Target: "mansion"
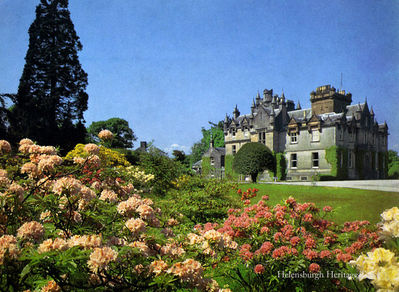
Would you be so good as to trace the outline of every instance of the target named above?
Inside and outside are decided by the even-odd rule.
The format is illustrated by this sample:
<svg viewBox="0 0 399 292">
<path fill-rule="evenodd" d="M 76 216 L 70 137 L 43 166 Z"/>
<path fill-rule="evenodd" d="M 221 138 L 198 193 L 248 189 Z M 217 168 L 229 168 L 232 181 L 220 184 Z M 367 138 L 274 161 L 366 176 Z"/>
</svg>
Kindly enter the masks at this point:
<svg viewBox="0 0 399 292">
<path fill-rule="evenodd" d="M 213 149 L 212 144 L 205 156 L 211 156 L 211 164 L 215 167 L 222 167 L 223 160 L 217 154 L 234 155 L 244 143 L 253 142 L 263 143 L 275 153 L 284 153 L 285 161 L 285 180 L 309 180 L 318 175 L 343 179 L 376 179 L 385 178 L 387 165 L 386 157 L 387 149 L 388 127 L 386 123 L 381 124 L 377 123 L 373 109 L 368 107 L 367 100 L 363 103 L 352 104 L 352 95 L 342 90 L 337 90 L 329 84 L 318 88 L 310 93 L 311 108 L 302 109 L 299 103 L 295 106 L 293 100 L 286 100 L 283 92 L 281 96 L 273 95 L 273 90 L 264 90 L 262 98 L 259 93 L 253 101 L 249 113 L 242 115 L 236 105 L 232 117 L 226 116 L 224 123 L 225 149 Z"/>
</svg>

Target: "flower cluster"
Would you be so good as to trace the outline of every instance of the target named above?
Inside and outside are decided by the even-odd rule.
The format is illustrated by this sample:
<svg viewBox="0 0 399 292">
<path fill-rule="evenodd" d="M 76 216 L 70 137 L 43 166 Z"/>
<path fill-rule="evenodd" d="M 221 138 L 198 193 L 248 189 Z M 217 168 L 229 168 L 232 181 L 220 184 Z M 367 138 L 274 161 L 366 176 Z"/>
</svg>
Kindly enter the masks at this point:
<svg viewBox="0 0 399 292">
<path fill-rule="evenodd" d="M 0 140 L 0 155 L 5 154 L 11 152 L 11 146 L 9 142 L 5 140 Z"/>
<path fill-rule="evenodd" d="M 386 246 L 391 248 L 390 249 L 382 248 L 377 248 L 366 254 L 360 255 L 357 259 L 349 262 L 359 270 L 359 280 L 361 281 L 367 278 L 377 289 L 377 291 L 399 291 L 399 261 L 397 256 L 398 248 L 398 243 L 397 239 L 399 236 L 399 207 L 393 207 L 393 208 L 386 210 L 381 214 L 382 222 L 377 225 L 380 227 L 380 236 Z"/>
<path fill-rule="evenodd" d="M 260 189 L 252 188 L 248 188 L 246 192 L 245 190 L 244 192 L 240 189 L 238 189 L 237 194 L 239 194 L 241 196 L 241 200 L 244 201 L 248 200 L 254 197 L 256 197 L 259 190 Z"/>
<path fill-rule="evenodd" d="M 105 129 L 105 130 L 100 131 L 98 135 L 99 138 L 103 140 L 111 140 L 113 137 L 113 133 L 110 131 Z"/>
<path fill-rule="evenodd" d="M 0 265 L 3 265 L 6 255 L 7 254 L 9 258 L 14 259 L 16 259 L 19 254 L 19 250 L 17 246 L 17 241 L 15 237 L 11 235 L 4 235 L 0 237 Z"/>
<path fill-rule="evenodd" d="M 100 248 L 95 248 L 93 252 L 90 254 L 90 258 L 88 262 L 88 266 L 92 272 L 97 273 L 102 270 L 106 269 L 109 263 L 116 260 L 118 256 L 118 252 L 114 250 L 109 247 L 104 247 Z"/>
<path fill-rule="evenodd" d="M 44 233 L 44 229 L 43 225 L 38 222 L 34 221 L 30 221 L 32 222 L 27 222 L 22 225 L 18 230 L 17 233 L 17 237 L 22 239 L 38 241 L 39 240 L 43 237 Z"/>
<path fill-rule="evenodd" d="M 355 261 L 351 261 L 351 264 L 355 266 L 360 271 L 359 280 L 368 279 L 374 284 L 376 288 L 382 291 L 395 291 L 399 290 L 399 263 L 397 258 L 394 253 L 389 250 L 382 248 L 376 248 L 375 250 L 364 255 L 359 256 Z"/>
<path fill-rule="evenodd" d="M 399 209 L 398 207 L 394 207 L 390 209 L 385 211 L 381 214 L 382 220 L 380 224 L 382 232 L 381 231 L 383 237 L 386 238 L 392 237 L 397 238 L 399 237 Z"/>
</svg>

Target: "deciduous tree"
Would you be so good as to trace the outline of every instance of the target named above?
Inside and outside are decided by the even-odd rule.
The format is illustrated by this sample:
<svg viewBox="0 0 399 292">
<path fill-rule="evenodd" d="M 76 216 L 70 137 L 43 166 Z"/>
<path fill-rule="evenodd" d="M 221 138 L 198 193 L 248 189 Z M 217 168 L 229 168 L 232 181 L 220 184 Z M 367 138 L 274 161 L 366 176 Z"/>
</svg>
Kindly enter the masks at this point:
<svg viewBox="0 0 399 292">
<path fill-rule="evenodd" d="M 138 140 L 134 134 L 133 130 L 129 127 L 129 123 L 125 120 L 120 118 L 112 118 L 105 121 L 100 121 L 92 123 L 87 130 L 90 138 L 93 142 L 98 142 L 98 138 L 97 136 L 100 131 L 106 129 L 112 132 L 114 135 L 113 139 L 110 141 L 110 145 L 106 146 L 113 148 L 133 148 L 133 141 Z"/>
</svg>

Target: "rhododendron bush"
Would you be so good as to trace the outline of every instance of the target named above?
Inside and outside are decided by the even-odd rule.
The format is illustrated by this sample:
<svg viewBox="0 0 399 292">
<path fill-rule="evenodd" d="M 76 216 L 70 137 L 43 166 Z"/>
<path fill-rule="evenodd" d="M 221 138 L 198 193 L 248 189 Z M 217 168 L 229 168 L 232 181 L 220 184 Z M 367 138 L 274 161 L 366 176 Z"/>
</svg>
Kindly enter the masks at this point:
<svg viewBox="0 0 399 292">
<path fill-rule="evenodd" d="M 361 255 L 355 260 L 351 261 L 351 264 L 357 268 L 360 273 L 359 279 L 366 282 L 371 282 L 378 291 L 399 291 L 399 207 L 394 207 L 381 213 L 382 221 L 380 224 L 380 233 L 381 237 L 384 242 L 383 247 L 374 250 Z"/>
<path fill-rule="evenodd" d="M 14 151 L 6 140 L 0 141 L 0 291 L 82 291 L 86 290 L 105 291 L 170 291 L 180 289 L 194 289 L 206 291 L 305 291 L 309 290 L 326 291 L 360 287 L 364 281 L 339 277 L 326 277 L 327 273 L 360 273 L 356 270 L 361 268 L 362 279 L 374 279 L 368 269 L 372 266 L 364 264 L 380 255 L 395 268 L 398 258 L 381 250 L 379 236 L 366 221 L 349 222 L 340 227 L 327 219 L 333 208 L 327 206 L 321 209 L 310 203 L 299 203 L 293 197 L 275 206 L 268 205 L 267 196 L 252 206 L 250 200 L 257 196 L 258 189 L 238 190 L 237 199 L 243 202 L 226 212 L 229 191 L 237 186 L 228 182 L 204 181 L 187 176 L 167 184 L 174 185 L 171 197 L 176 199 L 168 204 L 151 193 L 151 184 L 157 177 L 138 167 L 125 164 L 123 157 L 115 158 L 112 150 L 93 144 L 79 145 L 63 159 L 54 147 L 37 145 L 28 139 L 23 139 Z M 396 212 L 386 212 L 382 228 L 386 234 L 397 236 Z M 284 277 L 295 272 L 316 275 L 324 274 L 324 279 Z M 207 213 L 212 221 L 205 224 Z M 375 267 L 372 271 L 377 275 L 379 270 Z M 375 280 L 373 285 L 383 285 Z M 190 194 L 193 200 L 190 206 Z"/>
<path fill-rule="evenodd" d="M 312 203 L 298 203 L 292 196 L 282 204 L 271 206 L 267 205 L 268 197 L 264 196 L 257 204 L 251 205 L 249 199 L 256 195 L 258 189 L 249 189 L 245 191 L 237 190 L 246 207 L 228 210 L 229 216 L 222 224 L 214 224 L 196 225 L 197 237 L 191 236 L 196 239 L 191 241 L 200 249 L 214 256 L 216 251 L 208 250 L 208 245 L 203 243 L 204 239 L 209 232 L 218 233 L 219 237 L 223 236 L 238 243 L 236 258 L 224 258 L 219 262 L 215 262 L 214 267 L 218 266 L 221 274 L 236 290 L 259 291 L 328 291 L 339 290 L 346 286 L 354 289 L 362 284 L 357 283 L 357 271 L 346 264 L 363 251 L 372 249 L 379 246 L 380 242 L 377 233 L 368 228 L 369 222 L 363 221 L 347 222 L 341 227 L 326 219 L 332 208 L 327 206 L 320 210 Z"/>
<path fill-rule="evenodd" d="M 182 243 L 175 239 L 171 227 L 179 222 L 173 218 L 162 219 L 161 209 L 155 207 L 153 201 L 145 197 L 143 191 L 154 176 L 147 174 L 137 167 L 118 165 L 114 159 L 112 166 L 103 161 L 102 157 L 109 151 L 94 144 L 78 146 L 78 155 L 64 159 L 58 156 L 55 148 L 36 145 L 29 139 L 24 139 L 20 142 L 18 153 L 12 153 L 10 145 L 5 141 L 1 141 L 0 177 L 0 291 L 21 291 L 27 289 L 49 291 L 97 289 L 98 290 L 125 290 L 134 291 L 168 289 L 180 287 L 196 288 L 204 290 L 217 288 L 217 283 L 206 277 L 202 263 L 190 257 L 182 247 Z"/>
</svg>

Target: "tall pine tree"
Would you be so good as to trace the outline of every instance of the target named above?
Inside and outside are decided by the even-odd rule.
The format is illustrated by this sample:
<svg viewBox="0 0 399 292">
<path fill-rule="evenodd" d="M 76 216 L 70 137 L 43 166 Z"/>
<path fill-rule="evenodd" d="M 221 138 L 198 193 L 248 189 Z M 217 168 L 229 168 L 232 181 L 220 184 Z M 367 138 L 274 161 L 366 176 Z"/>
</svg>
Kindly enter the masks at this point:
<svg viewBox="0 0 399 292">
<path fill-rule="evenodd" d="M 20 82 L 13 109 L 13 117 L 11 124 L 17 138 L 28 137 L 44 145 L 58 145 L 65 151 L 72 148 L 75 143 L 84 141 L 85 132 L 83 112 L 87 109 L 88 96 L 85 91 L 88 82 L 87 76 L 78 59 L 78 53 L 82 47 L 71 20 L 68 8 L 68 0 L 40 0 L 40 4 L 36 8 L 36 18 L 29 28 L 29 47 L 25 58 L 26 62 Z"/>
</svg>

